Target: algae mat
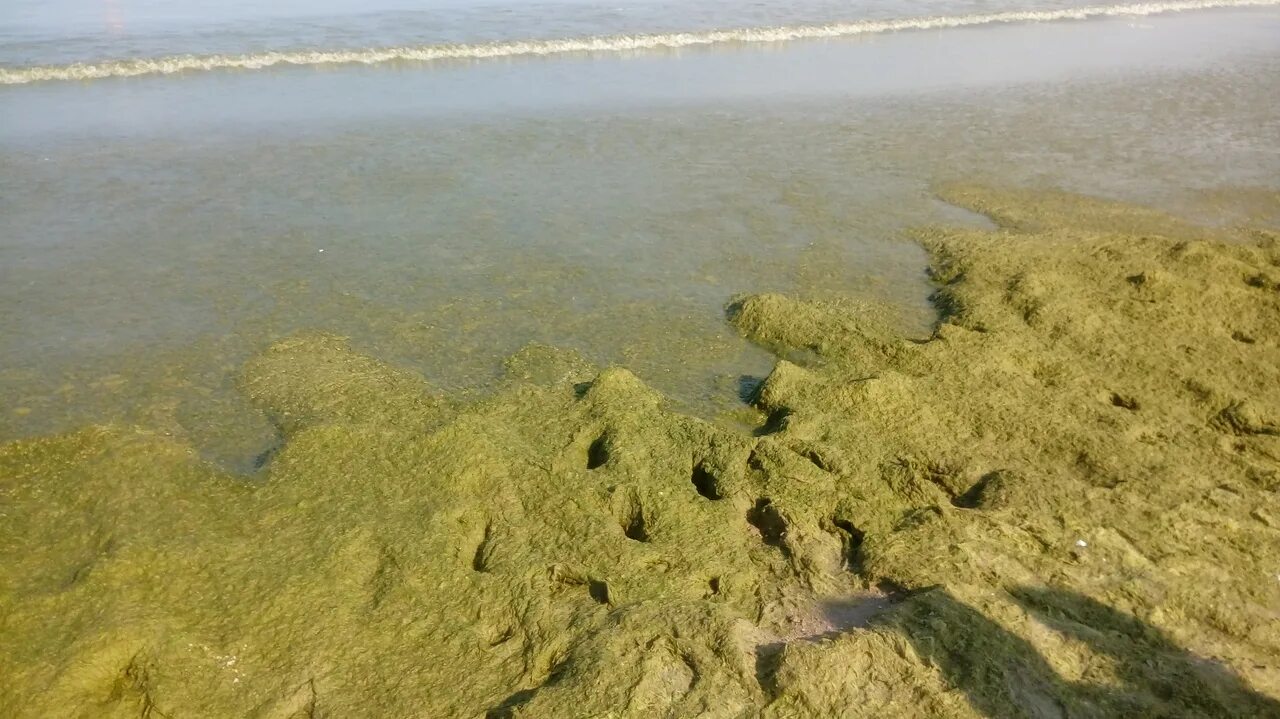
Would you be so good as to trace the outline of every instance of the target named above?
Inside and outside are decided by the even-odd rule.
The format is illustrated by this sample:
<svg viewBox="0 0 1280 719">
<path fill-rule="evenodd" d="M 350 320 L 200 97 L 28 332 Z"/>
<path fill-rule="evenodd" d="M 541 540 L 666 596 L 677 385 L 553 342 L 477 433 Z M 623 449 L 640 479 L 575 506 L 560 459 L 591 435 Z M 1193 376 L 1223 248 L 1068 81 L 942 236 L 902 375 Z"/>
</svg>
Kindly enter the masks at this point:
<svg viewBox="0 0 1280 719">
<path fill-rule="evenodd" d="M 760 424 L 753 433 L 680 415 L 624 368 L 594 369 L 571 354 L 533 345 L 508 360 L 509 379 L 492 397 L 464 402 L 434 393 L 420 377 L 361 354 L 341 338 L 317 333 L 283 339 L 243 368 L 242 388 L 279 426 L 283 442 L 253 477 L 232 476 L 204 463 L 183 440 L 138 427 L 106 426 L 0 446 L 0 706 L 11 716 L 201 717 L 1280 716 L 1280 242 L 1270 229 L 1204 229 L 1149 211 L 1063 194 L 1011 192 L 950 187 L 943 197 L 995 219 L 997 231 L 930 229 L 917 234 L 931 254 L 941 320 L 931 338 L 901 338 L 878 308 L 837 298 L 738 297 L 728 317 L 747 337 L 785 356 L 754 394 Z"/>
</svg>

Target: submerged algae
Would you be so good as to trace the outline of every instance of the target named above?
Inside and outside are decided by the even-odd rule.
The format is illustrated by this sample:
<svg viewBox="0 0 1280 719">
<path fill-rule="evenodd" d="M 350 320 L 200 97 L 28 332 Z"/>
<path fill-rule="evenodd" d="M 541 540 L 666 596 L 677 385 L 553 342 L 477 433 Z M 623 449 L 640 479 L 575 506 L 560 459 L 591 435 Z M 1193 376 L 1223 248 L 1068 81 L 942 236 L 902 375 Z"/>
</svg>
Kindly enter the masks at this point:
<svg viewBox="0 0 1280 719">
<path fill-rule="evenodd" d="M 101 427 L 1 447 L 0 703 L 25 716 L 971 716 L 1280 716 L 1280 343 L 1280 247 L 1273 232 L 1204 230 L 1152 213 L 1076 197 L 949 188 L 946 199 L 993 216 L 1001 230 L 924 230 L 944 316 L 928 342 L 901 339 L 873 306 L 766 295 L 735 300 L 729 317 L 745 335 L 786 355 L 752 398 L 769 420 L 753 437 L 680 415 L 625 369 L 597 370 L 570 354 L 535 345 L 512 358 L 504 389 L 468 406 L 435 395 L 421 378 L 360 354 L 330 334 L 286 338 L 246 366 L 241 388 L 277 422 L 284 440 L 255 481 L 219 473 L 178 440 L 140 429 Z M 839 614 L 831 603 L 865 597 L 883 612 Z"/>
</svg>

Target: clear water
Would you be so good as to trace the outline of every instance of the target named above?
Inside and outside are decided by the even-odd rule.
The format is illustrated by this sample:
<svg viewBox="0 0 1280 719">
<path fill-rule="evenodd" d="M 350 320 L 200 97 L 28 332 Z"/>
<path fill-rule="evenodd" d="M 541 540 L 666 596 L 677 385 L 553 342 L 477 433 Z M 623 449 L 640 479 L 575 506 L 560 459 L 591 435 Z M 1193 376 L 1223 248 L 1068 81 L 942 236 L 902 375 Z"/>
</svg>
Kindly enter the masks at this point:
<svg viewBox="0 0 1280 719">
<path fill-rule="evenodd" d="M 483 392 L 501 372 L 503 358 L 531 340 L 576 349 L 597 362 L 625 364 L 691 411 L 710 416 L 737 407 L 740 379 L 767 372 L 772 358 L 740 341 L 723 322 L 722 306 L 739 292 L 844 293 L 893 305 L 908 331 L 925 332 L 932 318 L 922 252 L 901 235 L 916 223 L 980 221 L 932 200 L 930 187 L 953 179 L 1058 187 L 1156 204 L 1206 221 L 1275 220 L 1271 193 L 1280 188 L 1280 8 L 1263 6 L 1079 21 L 1001 24 L 799 41 L 445 62 L 277 66 L 0 86 L 0 439 L 64 429 L 92 421 L 134 422 L 189 437 L 212 458 L 236 465 L 270 442 L 270 428 L 234 392 L 235 368 L 253 352 L 296 328 L 319 328 L 351 336 L 358 347 L 420 371 L 444 390 Z M 800 3 L 784 8 L 724 2 L 354 4 L 211 2 L 9 2 L 0 11 L 0 58 L 7 69 L 134 57 L 610 35 L 1057 7 L 1008 3 Z"/>
</svg>

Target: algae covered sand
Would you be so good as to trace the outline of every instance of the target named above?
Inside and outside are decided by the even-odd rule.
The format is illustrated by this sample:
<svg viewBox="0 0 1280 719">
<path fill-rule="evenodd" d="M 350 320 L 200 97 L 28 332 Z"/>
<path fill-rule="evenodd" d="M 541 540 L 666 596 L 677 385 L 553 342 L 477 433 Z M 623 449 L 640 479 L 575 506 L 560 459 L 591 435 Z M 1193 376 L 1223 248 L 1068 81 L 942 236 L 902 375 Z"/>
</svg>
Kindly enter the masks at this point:
<svg viewBox="0 0 1280 719">
<path fill-rule="evenodd" d="M 903 338 L 877 307 L 848 300 L 759 295 L 736 298 L 727 316 L 744 335 L 785 357 L 753 394 L 760 425 L 753 432 L 682 416 L 625 368 L 593 368 L 572 354 L 533 344 L 508 360 L 508 381 L 491 398 L 460 402 L 334 336 L 315 332 L 284 338 L 244 367 L 240 387 L 280 428 L 282 443 L 250 478 L 207 465 L 187 443 L 145 427 L 103 426 L 0 446 L 0 707 L 19 717 L 329 717 L 1280 716 L 1280 242 L 1272 230 L 1199 228 L 1153 212 L 1074 196 L 955 187 L 944 198 L 992 217 L 997 231 L 924 229 L 942 317 L 931 338 Z"/>
</svg>

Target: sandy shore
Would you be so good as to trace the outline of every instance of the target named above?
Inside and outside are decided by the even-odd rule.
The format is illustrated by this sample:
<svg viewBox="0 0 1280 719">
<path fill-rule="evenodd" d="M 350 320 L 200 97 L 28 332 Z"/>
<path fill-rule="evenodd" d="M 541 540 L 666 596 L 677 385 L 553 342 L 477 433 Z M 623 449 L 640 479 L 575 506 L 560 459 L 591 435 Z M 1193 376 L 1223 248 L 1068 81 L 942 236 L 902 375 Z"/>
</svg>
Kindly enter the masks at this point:
<svg viewBox="0 0 1280 719">
<path fill-rule="evenodd" d="M 1280 242 L 1274 229 L 1197 227 L 1151 211 L 1079 197 L 954 187 L 943 198 L 994 219 L 997 231 L 926 229 L 917 236 L 930 253 L 941 320 L 931 338 L 903 338 L 876 305 L 760 294 L 734 300 L 728 318 L 747 337 L 784 357 L 755 393 L 751 433 L 679 415 L 625 368 L 595 369 L 572 354 L 533 345 L 508 360 L 509 380 L 497 395 L 471 404 L 435 393 L 418 375 L 386 365 L 328 334 L 287 337 L 243 368 L 241 389 L 278 424 L 284 440 L 255 477 L 231 476 L 205 464 L 184 441 L 141 427 L 107 426 L 0 446 L 0 704 L 24 716 L 458 716 L 462 717 L 671 716 L 1280 716 Z"/>
</svg>

